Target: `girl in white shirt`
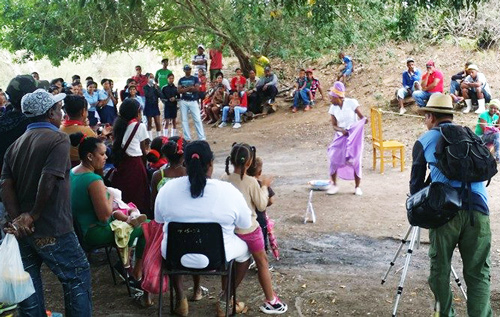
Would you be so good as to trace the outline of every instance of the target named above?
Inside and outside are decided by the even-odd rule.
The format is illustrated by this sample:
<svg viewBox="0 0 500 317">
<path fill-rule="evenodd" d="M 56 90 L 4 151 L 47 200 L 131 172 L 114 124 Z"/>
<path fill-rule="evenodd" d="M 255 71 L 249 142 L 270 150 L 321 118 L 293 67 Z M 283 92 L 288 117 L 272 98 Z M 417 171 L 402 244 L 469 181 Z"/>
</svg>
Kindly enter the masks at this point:
<svg viewBox="0 0 500 317">
<path fill-rule="evenodd" d="M 112 148 L 112 157 L 116 170 L 112 178 L 112 186 L 121 190 L 124 201 L 133 202 L 141 212 L 147 215 L 150 220 L 152 216 L 150 205 L 150 193 L 149 182 L 145 166 L 146 146 L 146 141 L 148 137 L 146 126 L 141 122 L 142 116 L 139 102 L 137 100 L 128 98 L 121 105 L 119 111 L 119 115 L 115 121 L 113 129 L 114 142 Z"/>
</svg>

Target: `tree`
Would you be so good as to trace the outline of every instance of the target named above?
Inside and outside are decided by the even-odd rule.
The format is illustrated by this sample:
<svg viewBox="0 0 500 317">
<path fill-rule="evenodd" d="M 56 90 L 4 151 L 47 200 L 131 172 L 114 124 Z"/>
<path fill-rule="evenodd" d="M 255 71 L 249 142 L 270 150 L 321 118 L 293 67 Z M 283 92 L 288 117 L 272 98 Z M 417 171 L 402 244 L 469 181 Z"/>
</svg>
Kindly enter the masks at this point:
<svg viewBox="0 0 500 317">
<path fill-rule="evenodd" d="M 25 49 L 25 59 L 39 59 L 47 56 L 56 66 L 65 58 L 75 59 L 88 57 L 97 51 L 112 52 L 133 50 L 144 47 L 148 47 L 179 56 L 191 53 L 198 42 L 218 46 L 224 41 L 238 59 L 242 69 L 246 72 L 251 68 L 249 58 L 253 49 L 259 49 L 265 54 L 286 58 L 307 56 L 312 58 L 355 43 L 377 43 L 388 39 L 386 21 L 397 20 L 399 15 L 405 19 L 412 15 L 396 13 L 393 8 L 408 5 L 418 8 L 437 5 L 458 7 L 468 5 L 476 5 L 481 0 L 394 0 L 390 1 L 372 0 L 77 0 L 0 0 L 0 22 L 3 26 L 0 35 L 0 46 L 13 52 Z M 399 32 L 400 36 L 404 37 L 405 33 Z"/>
</svg>

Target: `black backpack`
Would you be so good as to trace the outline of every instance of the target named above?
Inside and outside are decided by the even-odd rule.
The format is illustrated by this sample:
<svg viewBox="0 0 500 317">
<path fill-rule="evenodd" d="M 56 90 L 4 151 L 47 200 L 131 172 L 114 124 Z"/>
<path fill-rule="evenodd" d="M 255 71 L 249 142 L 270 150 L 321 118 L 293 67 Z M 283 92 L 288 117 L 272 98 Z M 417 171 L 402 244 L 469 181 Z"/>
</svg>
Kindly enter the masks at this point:
<svg viewBox="0 0 500 317">
<path fill-rule="evenodd" d="M 488 185 L 493 176 L 497 173 L 497 164 L 495 159 L 489 150 L 481 139 L 467 127 L 451 125 L 444 125 L 435 129 L 440 131 L 441 137 L 436 146 L 435 156 L 437 160 L 435 165 L 448 179 L 453 180 L 460 181 L 469 185 L 473 182 L 477 182 L 488 181 Z"/>
</svg>

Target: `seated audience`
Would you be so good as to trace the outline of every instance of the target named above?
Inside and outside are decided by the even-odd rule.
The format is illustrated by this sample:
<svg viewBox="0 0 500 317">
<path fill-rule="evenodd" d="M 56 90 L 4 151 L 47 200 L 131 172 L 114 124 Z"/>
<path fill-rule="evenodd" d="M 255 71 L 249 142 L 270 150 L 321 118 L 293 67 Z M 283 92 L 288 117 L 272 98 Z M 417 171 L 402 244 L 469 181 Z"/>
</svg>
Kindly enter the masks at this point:
<svg viewBox="0 0 500 317">
<path fill-rule="evenodd" d="M 216 75 L 216 84 L 223 84 L 227 90 L 229 92 L 231 89 L 230 83 L 229 82 L 226 78 L 225 80 L 223 73 L 219 71 Z"/>
<path fill-rule="evenodd" d="M 230 87 L 232 92 L 237 91 L 239 91 L 239 86 L 240 86 L 244 87 L 246 83 L 246 79 L 243 75 L 241 68 L 236 68 L 235 73 L 236 71 L 236 76 L 231 79 Z"/>
<path fill-rule="evenodd" d="M 210 124 L 216 123 L 220 118 L 221 109 L 225 106 L 229 104 L 229 94 L 225 88 L 225 86 L 221 84 L 218 84 L 217 89 L 213 95 L 209 103 L 205 107 L 205 111 L 209 120 L 207 123 Z"/>
<path fill-rule="evenodd" d="M 256 87 L 257 83 L 259 80 L 254 70 L 250 70 L 249 73 L 249 77 L 246 81 L 245 88 L 246 94 L 247 92 L 248 104 L 248 110 L 255 114 L 257 114 L 261 112 L 261 108 L 259 103 L 258 101 L 258 97 Z"/>
<path fill-rule="evenodd" d="M 459 102 L 463 100 L 462 94 L 460 86 L 463 81 L 468 74 L 467 67 L 473 63 L 471 62 L 467 62 L 466 61 L 464 70 L 461 71 L 451 77 L 450 88 L 450 94 L 453 98 L 453 102 L 455 103 Z"/>
<path fill-rule="evenodd" d="M 247 96 L 242 86 L 239 86 L 239 90 L 233 93 L 229 102 L 229 105 L 223 108 L 222 123 L 218 126 L 221 128 L 227 126 L 227 124 L 229 113 L 234 114 L 234 121 L 233 128 L 236 129 L 241 128 L 241 115 L 247 112 Z"/>
<path fill-rule="evenodd" d="M 292 111 L 293 113 L 297 112 L 297 109 L 299 105 L 300 99 L 304 103 L 305 107 L 304 111 L 307 111 L 311 109 L 310 104 L 310 91 L 307 87 L 307 79 L 306 74 L 304 69 L 300 69 L 299 76 L 296 80 L 295 86 L 295 90 L 293 93 L 294 98 L 293 103 Z"/>
<path fill-rule="evenodd" d="M 460 86 L 462 90 L 462 95 L 465 100 L 466 108 L 463 112 L 466 113 L 470 112 L 472 105 L 472 98 L 476 99 L 478 104 L 478 109 L 474 112 L 479 115 L 485 111 L 485 103 L 489 102 L 491 98 L 490 89 L 484 74 L 479 72 L 478 67 L 474 64 L 470 64 L 467 69 L 468 75 L 463 81 Z"/>
<path fill-rule="evenodd" d="M 269 108 L 273 105 L 275 101 L 275 97 L 277 96 L 278 92 L 277 86 L 278 82 L 278 78 L 272 71 L 271 66 L 266 66 L 264 70 L 264 76 L 260 78 L 256 85 L 259 102 L 265 99 L 266 108 L 265 106 L 264 112 L 269 112 Z"/>
<path fill-rule="evenodd" d="M 412 95 L 415 90 L 420 90 L 420 86 L 421 72 L 418 68 L 415 67 L 415 61 L 411 58 L 407 58 L 407 70 L 403 72 L 402 77 L 402 87 L 398 89 L 396 93 L 401 115 L 406 112 L 404 105 L 404 99 Z"/>
<path fill-rule="evenodd" d="M 321 85 L 320 86 L 320 81 L 313 76 L 313 69 L 310 68 L 306 70 L 307 82 L 306 88 L 310 89 L 310 93 L 311 107 L 313 103 L 314 105 L 314 101 L 316 97 L 316 92 L 319 91 L 321 95 L 321 98 L 324 99 L 324 96 Z"/>
<path fill-rule="evenodd" d="M 195 141 L 188 144 L 184 151 L 184 157 L 187 175 L 169 180 L 158 192 L 155 205 L 155 220 L 159 223 L 164 223 L 164 234 L 161 249 L 162 256 L 166 258 L 168 238 L 167 231 L 169 222 L 218 222 L 222 228 L 226 257 L 228 261 L 235 259 L 234 277 L 237 287 L 242 280 L 248 268 L 250 255 L 246 243 L 235 235 L 235 227 L 245 229 L 250 227 L 252 223 L 250 210 L 245 200 L 235 187 L 228 183 L 218 180 L 212 179 L 214 155 L 207 141 Z M 173 280 L 175 290 L 177 294 L 177 307 L 182 307 L 187 314 L 188 304 L 183 291 L 182 276 L 176 276 Z M 224 316 L 225 307 L 229 304 L 225 302 L 225 283 L 222 284 L 223 289 L 218 298 L 217 305 L 217 316 Z M 193 255 L 191 263 L 186 265 L 193 269 L 202 268 L 206 265 L 202 256 Z M 239 302 L 236 308 L 238 314 L 246 307 Z"/>
<path fill-rule="evenodd" d="M 435 67 L 435 63 L 431 60 L 429 60 L 426 65 L 427 72 L 422 76 L 420 85 L 422 89 L 413 92 L 412 96 L 419 107 L 425 107 L 430 97 L 433 93 L 443 93 L 443 76 L 442 72 Z"/>
</svg>

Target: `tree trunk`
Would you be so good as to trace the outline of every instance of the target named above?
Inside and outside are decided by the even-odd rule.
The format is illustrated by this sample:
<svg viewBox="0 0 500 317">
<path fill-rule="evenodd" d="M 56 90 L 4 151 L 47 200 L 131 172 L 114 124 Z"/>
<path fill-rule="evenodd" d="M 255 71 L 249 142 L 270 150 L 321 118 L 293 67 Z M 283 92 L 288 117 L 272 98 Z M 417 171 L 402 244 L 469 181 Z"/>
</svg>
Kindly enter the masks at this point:
<svg viewBox="0 0 500 317">
<path fill-rule="evenodd" d="M 248 54 L 244 52 L 242 48 L 238 45 L 232 42 L 228 44 L 238 59 L 240 66 L 245 77 L 249 77 L 249 71 L 253 69 L 253 65 L 250 62 Z"/>
</svg>

